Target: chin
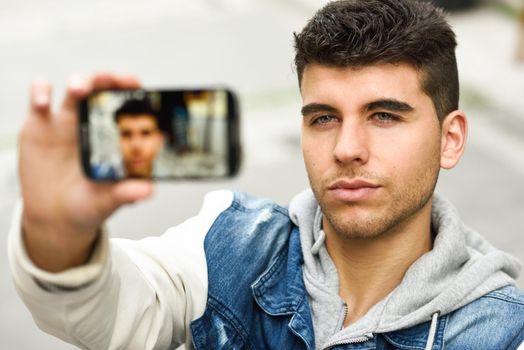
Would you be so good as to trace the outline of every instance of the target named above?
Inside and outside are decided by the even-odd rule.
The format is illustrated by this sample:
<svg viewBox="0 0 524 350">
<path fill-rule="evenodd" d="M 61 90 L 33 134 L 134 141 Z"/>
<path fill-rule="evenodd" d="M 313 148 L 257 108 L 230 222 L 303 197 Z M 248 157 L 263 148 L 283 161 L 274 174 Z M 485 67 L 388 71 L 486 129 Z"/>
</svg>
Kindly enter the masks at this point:
<svg viewBox="0 0 524 350">
<path fill-rule="evenodd" d="M 130 171 L 132 172 L 128 172 L 128 177 L 135 178 L 146 178 L 150 177 L 150 174 L 146 173 L 148 172 L 134 171 Z"/>
<path fill-rule="evenodd" d="M 380 236 L 391 229 L 397 221 L 395 217 L 387 214 L 390 210 L 373 206 L 365 206 L 366 203 L 355 202 L 355 203 L 340 205 L 321 205 L 322 212 L 335 233 L 341 238 L 346 239 L 372 239 Z"/>
<path fill-rule="evenodd" d="M 336 217 L 326 217 L 333 228 L 336 234 L 342 238 L 347 239 L 369 239 L 379 237 L 387 230 L 389 225 L 381 217 L 370 217 L 356 216 L 350 215 L 352 216 Z"/>
<path fill-rule="evenodd" d="M 339 229 L 335 229 L 335 232 L 340 238 L 348 240 L 363 239 L 374 239 L 382 236 L 386 231 L 382 228 L 375 227 L 368 225 L 352 225 L 348 227 L 339 227 Z"/>
</svg>

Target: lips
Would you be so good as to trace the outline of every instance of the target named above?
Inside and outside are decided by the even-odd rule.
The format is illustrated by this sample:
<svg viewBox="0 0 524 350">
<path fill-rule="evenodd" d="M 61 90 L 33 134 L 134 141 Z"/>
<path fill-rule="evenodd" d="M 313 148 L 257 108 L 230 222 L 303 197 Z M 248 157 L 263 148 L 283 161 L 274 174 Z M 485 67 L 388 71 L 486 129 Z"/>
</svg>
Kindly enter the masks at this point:
<svg viewBox="0 0 524 350">
<path fill-rule="evenodd" d="M 355 202 L 364 200 L 370 198 L 381 186 L 377 184 L 360 179 L 354 179 L 352 180 L 338 180 L 333 183 L 328 187 L 329 193 L 337 200 L 345 202 Z"/>
<path fill-rule="evenodd" d="M 130 166 L 134 168 L 142 167 L 148 164 L 147 160 L 146 160 L 142 158 L 134 158 L 136 159 L 131 159 L 127 162 L 128 166 Z"/>
</svg>

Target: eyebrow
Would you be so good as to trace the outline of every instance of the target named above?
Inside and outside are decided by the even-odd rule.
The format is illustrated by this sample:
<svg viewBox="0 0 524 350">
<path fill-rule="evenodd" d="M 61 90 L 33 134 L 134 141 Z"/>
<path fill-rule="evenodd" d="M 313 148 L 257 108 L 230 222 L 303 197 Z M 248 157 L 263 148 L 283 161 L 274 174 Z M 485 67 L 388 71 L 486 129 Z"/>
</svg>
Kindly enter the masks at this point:
<svg viewBox="0 0 524 350">
<path fill-rule="evenodd" d="M 371 111 L 379 109 L 383 109 L 396 112 L 410 112 L 414 110 L 412 106 L 405 102 L 400 101 L 393 99 L 382 99 L 371 102 L 365 106 L 364 111 Z"/>
<path fill-rule="evenodd" d="M 400 101 L 395 99 L 380 99 L 369 103 L 362 109 L 365 111 L 371 111 L 381 109 L 383 109 L 395 112 L 410 112 L 414 110 L 412 106 L 405 102 Z M 301 112 L 303 116 L 320 112 L 335 113 L 339 111 L 336 108 L 328 104 L 320 103 L 311 103 L 302 107 Z"/>
<path fill-rule="evenodd" d="M 332 106 L 327 104 L 319 103 L 311 103 L 302 107 L 301 112 L 302 115 L 305 116 L 315 113 L 322 112 L 334 113 L 338 112 L 338 110 Z"/>
</svg>

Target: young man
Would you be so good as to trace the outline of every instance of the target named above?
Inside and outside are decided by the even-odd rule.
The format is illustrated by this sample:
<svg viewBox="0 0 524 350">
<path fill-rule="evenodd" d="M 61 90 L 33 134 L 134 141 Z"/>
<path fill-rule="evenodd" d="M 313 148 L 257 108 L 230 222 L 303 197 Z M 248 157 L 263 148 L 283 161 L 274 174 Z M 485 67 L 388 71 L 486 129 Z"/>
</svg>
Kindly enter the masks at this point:
<svg viewBox="0 0 524 350">
<path fill-rule="evenodd" d="M 154 161 L 163 144 L 164 138 L 159 126 L 159 122 L 157 114 L 149 104 L 143 100 L 127 100 L 120 108 L 115 111 L 115 120 L 119 134 L 119 139 L 118 143 L 126 176 L 131 177 L 148 178 L 153 175 Z"/>
<path fill-rule="evenodd" d="M 125 101 L 114 113 L 114 120 L 118 133 L 118 147 L 121 157 L 121 163 L 112 165 L 108 164 L 94 164 L 91 169 L 93 177 L 97 179 L 110 180 L 117 180 L 125 177 L 132 178 L 151 178 L 154 174 L 155 160 L 163 145 L 164 141 L 164 136 L 160 128 L 159 118 L 156 112 L 147 100 L 139 99 L 131 99 Z"/>
<path fill-rule="evenodd" d="M 429 4 L 413 0 L 355 0 L 334 2 L 321 9 L 296 38 L 296 63 L 303 103 L 302 148 L 312 190 L 297 195 L 286 209 L 267 201 L 228 191 L 209 193 L 199 214 L 158 237 L 138 241 L 108 240 L 102 229 L 103 221 L 121 205 L 148 196 L 152 184 L 133 181 L 110 185 L 94 185 L 80 175 L 74 137 L 74 103 L 92 89 L 107 86 L 127 88 L 138 85 L 132 78 L 99 75 L 87 82 L 72 82 L 61 112 L 50 114 L 48 84 L 33 85 L 33 108 L 21 135 L 20 174 L 24 203 L 10 235 L 10 260 L 16 285 L 38 324 L 52 334 L 86 349 L 167 349 L 182 344 L 199 349 L 467 349 L 516 349 L 524 339 L 524 294 L 512 285 L 521 265 L 514 258 L 494 248 L 461 222 L 451 204 L 433 193 L 440 168 L 453 168 L 463 153 L 467 130 L 466 116 L 458 110 L 458 82 L 454 50 L 456 45 L 454 35 L 442 14 Z M 46 137 L 62 137 L 43 149 Z M 65 135 L 56 126 L 65 124 L 71 132 Z M 49 158 L 68 160 L 59 164 L 50 163 Z M 38 160 L 41 153 L 49 154 L 45 163 Z M 36 171 L 43 174 L 36 179 L 30 175 Z"/>
</svg>

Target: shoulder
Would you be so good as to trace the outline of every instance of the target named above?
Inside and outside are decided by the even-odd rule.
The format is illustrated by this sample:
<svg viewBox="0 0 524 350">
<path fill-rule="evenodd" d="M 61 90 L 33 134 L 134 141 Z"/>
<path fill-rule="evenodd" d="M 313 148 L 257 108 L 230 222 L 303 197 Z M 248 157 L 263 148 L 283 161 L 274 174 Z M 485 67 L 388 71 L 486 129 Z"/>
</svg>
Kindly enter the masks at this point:
<svg viewBox="0 0 524 350">
<path fill-rule="evenodd" d="M 223 263 L 232 264 L 236 261 L 241 264 L 251 260 L 260 260 L 261 265 L 270 260 L 287 246 L 292 229 L 295 225 L 291 222 L 287 209 L 270 200 L 258 198 L 244 193 L 235 192 L 230 206 L 218 216 L 208 231 L 204 241 L 204 247 L 207 260 L 213 262 L 212 265 Z"/>
<path fill-rule="evenodd" d="M 267 198 L 262 198 L 258 197 L 242 192 L 232 192 L 232 200 L 231 207 L 235 210 L 243 212 L 254 212 L 264 210 L 269 210 L 273 212 L 278 213 L 287 217 L 288 215 L 288 209 L 278 204 L 272 200 Z"/>
<path fill-rule="evenodd" d="M 497 304 L 497 306 L 503 305 L 510 309 L 515 309 L 520 311 L 524 311 L 524 291 L 523 291 L 512 285 L 511 286 L 507 286 L 491 292 L 482 297 L 481 300 L 485 299 L 485 302 Z M 522 315 L 524 318 L 524 313 Z"/>
<path fill-rule="evenodd" d="M 287 209 L 268 199 L 255 197 L 245 193 L 238 192 L 234 192 L 230 206 L 226 210 L 222 211 L 210 228 L 206 239 L 214 239 L 215 236 L 221 236 L 226 233 L 228 237 L 237 239 L 241 237 L 246 238 L 250 237 L 254 238 L 259 235 L 264 235 L 266 239 L 284 226 L 285 227 L 290 226 L 291 223 Z"/>
<path fill-rule="evenodd" d="M 486 294 L 449 315 L 446 330 L 448 340 L 447 343 L 472 344 L 477 344 L 486 348 L 493 348 L 516 349 L 518 345 L 524 341 L 524 292 L 513 286 L 507 286 Z"/>
<path fill-rule="evenodd" d="M 466 312 L 480 315 L 485 314 L 491 316 L 489 318 L 502 320 L 512 316 L 513 315 L 520 315 L 521 326 L 524 327 L 524 292 L 513 285 L 509 285 L 488 293 L 462 308 L 463 312 Z"/>
</svg>

